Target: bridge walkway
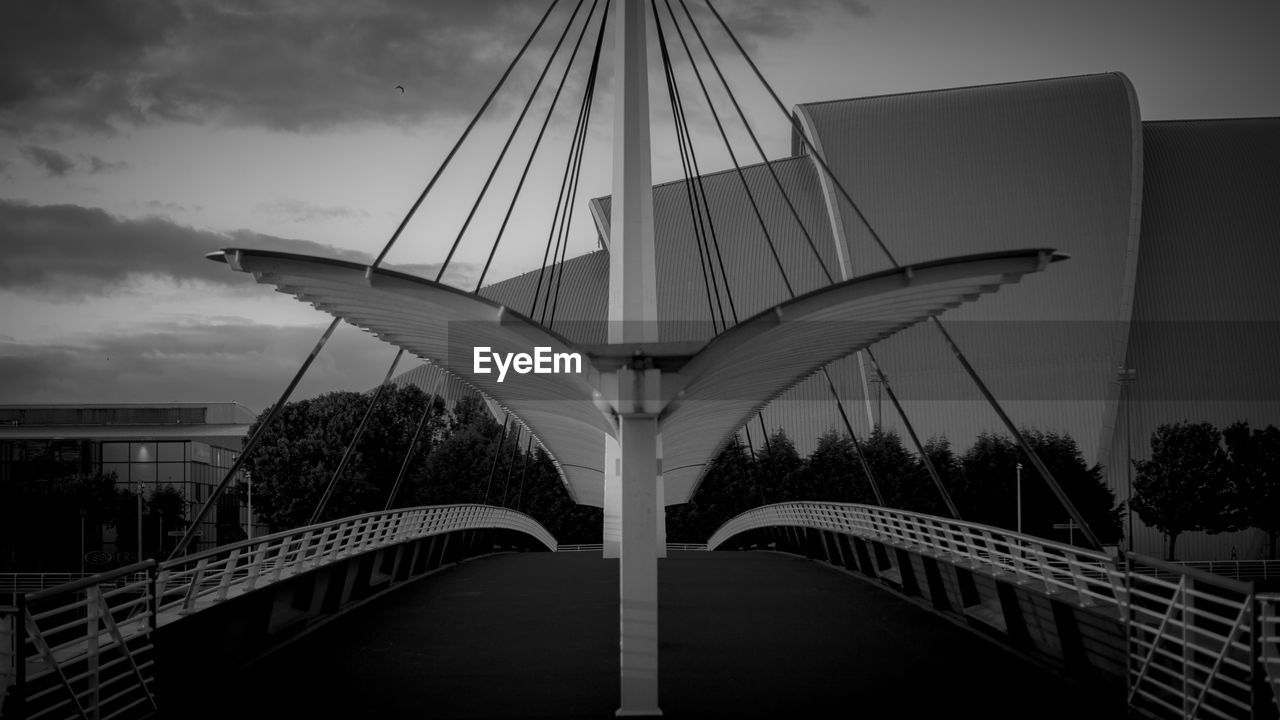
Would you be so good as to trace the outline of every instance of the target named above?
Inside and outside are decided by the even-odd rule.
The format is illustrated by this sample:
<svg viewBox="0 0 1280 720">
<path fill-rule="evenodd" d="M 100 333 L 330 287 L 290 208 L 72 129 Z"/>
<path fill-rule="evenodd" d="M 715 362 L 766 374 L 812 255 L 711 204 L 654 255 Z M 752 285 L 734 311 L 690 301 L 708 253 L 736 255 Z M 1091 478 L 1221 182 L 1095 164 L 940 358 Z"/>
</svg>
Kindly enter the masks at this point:
<svg viewBox="0 0 1280 720">
<path fill-rule="evenodd" d="M 1124 700 L 1117 692 L 1067 681 L 871 583 L 793 556 L 762 552 L 674 552 L 660 563 L 660 701 L 666 718 L 882 717 L 1097 718 L 1123 716 Z M 505 554 L 465 563 L 381 597 L 242 670 L 206 698 L 163 699 L 162 707 L 183 708 L 171 717 L 518 718 L 612 718 L 618 699 L 617 564 L 592 553 Z"/>
</svg>

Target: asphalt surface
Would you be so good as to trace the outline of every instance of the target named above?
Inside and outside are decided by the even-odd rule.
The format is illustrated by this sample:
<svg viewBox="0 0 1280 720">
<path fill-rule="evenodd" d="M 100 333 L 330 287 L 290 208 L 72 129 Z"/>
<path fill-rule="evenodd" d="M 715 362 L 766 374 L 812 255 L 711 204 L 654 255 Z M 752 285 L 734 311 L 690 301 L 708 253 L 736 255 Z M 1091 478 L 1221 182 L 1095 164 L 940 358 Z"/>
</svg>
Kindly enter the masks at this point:
<svg viewBox="0 0 1280 720">
<path fill-rule="evenodd" d="M 1124 717 L 1123 698 L 1063 679 L 871 583 L 792 556 L 764 552 L 728 553 L 674 552 L 660 563 L 660 703 L 667 718 L 889 717 L 1088 718 Z M 307 635 L 243 671 L 173 717 L 386 718 L 610 718 L 618 705 L 617 565 L 592 553 L 500 555 L 466 563 L 396 590 Z"/>
</svg>

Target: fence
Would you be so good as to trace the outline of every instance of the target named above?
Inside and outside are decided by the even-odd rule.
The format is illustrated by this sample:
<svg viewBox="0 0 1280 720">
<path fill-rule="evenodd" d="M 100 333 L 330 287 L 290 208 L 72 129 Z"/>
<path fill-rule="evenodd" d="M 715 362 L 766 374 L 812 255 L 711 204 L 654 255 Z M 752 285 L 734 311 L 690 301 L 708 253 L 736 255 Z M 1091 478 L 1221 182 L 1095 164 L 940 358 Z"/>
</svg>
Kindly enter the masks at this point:
<svg viewBox="0 0 1280 720">
<path fill-rule="evenodd" d="M 1130 651 L 1129 676 L 1129 705 L 1151 717 L 1222 718 L 1248 718 L 1263 699 L 1257 696 L 1259 674 L 1257 637 L 1254 625 L 1255 599 L 1252 585 L 1183 566 L 1130 553 L 1128 627 Z"/>
<path fill-rule="evenodd" d="M 1074 594 L 1080 606 L 1103 605 L 1118 607 L 1124 603 L 1123 577 L 1114 559 L 1104 554 L 1031 536 L 1021 535 L 996 528 L 926 515 L 874 506 L 840 503 L 794 502 L 759 507 L 733 518 L 714 533 L 706 546 L 712 551 L 735 535 L 751 530 L 779 526 L 805 527 L 843 533 L 944 557 L 953 563 L 987 567 L 993 571 L 1012 574 L 1019 583 L 1034 583 L 1048 592 L 1063 591 Z"/>
<path fill-rule="evenodd" d="M 1142 716 L 1154 718 L 1272 718 L 1280 707 L 1280 595 L 1257 595 L 1251 582 L 1231 579 L 1227 573 L 1265 580 L 1276 568 L 1265 562 L 1194 563 L 1176 564 L 1129 553 L 1124 571 L 1107 555 L 989 527 L 879 507 L 849 504 L 800 502 L 759 507 L 727 521 L 707 544 L 712 551 L 740 533 L 779 527 L 804 527 L 853 535 L 948 560 L 953 563 L 1008 573 L 1018 585 L 1037 584 L 1045 591 L 1074 590 L 1079 605 L 1115 608 L 1124 620 L 1128 641 L 1128 705 Z"/>
<path fill-rule="evenodd" d="M 463 530 L 498 529 L 526 533 L 555 551 L 556 540 L 532 518 L 505 508 L 477 505 L 448 505 L 371 513 L 248 540 L 159 564 L 152 560 L 50 589 L 19 595 L 13 607 L 0 607 L 0 715 L 6 718 L 97 718 L 144 717 L 155 710 L 152 635 L 158 627 L 216 603 L 339 560 L 424 537 Z"/>
</svg>

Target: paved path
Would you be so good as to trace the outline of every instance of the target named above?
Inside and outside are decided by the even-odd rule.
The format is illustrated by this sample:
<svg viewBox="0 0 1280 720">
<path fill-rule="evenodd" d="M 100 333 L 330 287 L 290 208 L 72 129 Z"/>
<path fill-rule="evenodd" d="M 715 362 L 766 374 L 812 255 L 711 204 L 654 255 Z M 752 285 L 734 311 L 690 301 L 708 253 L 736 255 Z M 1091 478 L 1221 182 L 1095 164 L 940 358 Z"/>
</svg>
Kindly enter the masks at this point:
<svg viewBox="0 0 1280 720">
<path fill-rule="evenodd" d="M 887 717 L 1084 718 L 1091 720 L 1123 716 L 1122 697 L 1098 698 L 1100 690 L 1071 684 L 874 585 L 802 559 L 774 553 L 676 553 L 660 562 L 661 704 L 667 718 Z M 617 568 L 594 553 L 502 555 L 469 562 L 395 591 L 310 634 L 210 691 L 216 696 L 183 704 L 200 706 L 209 717 L 476 718 L 607 718 L 617 709 Z"/>
</svg>

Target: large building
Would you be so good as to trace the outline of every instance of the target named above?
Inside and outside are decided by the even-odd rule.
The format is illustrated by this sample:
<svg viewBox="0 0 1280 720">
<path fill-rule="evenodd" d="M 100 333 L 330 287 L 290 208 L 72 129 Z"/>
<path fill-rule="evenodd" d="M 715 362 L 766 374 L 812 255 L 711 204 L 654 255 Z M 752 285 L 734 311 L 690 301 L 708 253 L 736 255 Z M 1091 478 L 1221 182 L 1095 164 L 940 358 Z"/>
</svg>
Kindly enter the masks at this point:
<svg viewBox="0 0 1280 720">
<path fill-rule="evenodd" d="M 1165 422 L 1280 424 L 1280 381 L 1273 369 L 1280 342 L 1273 323 L 1280 307 L 1280 136 L 1280 118 L 1142 122 L 1134 87 L 1119 73 L 802 104 L 794 112 L 810 143 L 793 139 L 793 157 L 770 163 L 797 212 L 792 212 L 764 164 L 742 168 L 749 194 L 733 169 L 701 177 L 721 251 L 716 258 L 698 246 L 684 180 L 653 188 L 662 339 L 707 339 L 724 307 L 743 319 L 788 299 L 787 282 L 798 295 L 838 280 L 892 267 L 884 248 L 903 264 L 974 253 L 1040 246 L 1067 253 L 1070 260 L 945 315 L 946 326 L 1018 425 L 1071 434 L 1090 462 L 1101 462 L 1120 500 L 1130 497 L 1126 459 L 1149 457 L 1148 437 Z M 926 322 L 881 342 L 872 349 L 921 436 L 945 435 L 962 450 L 982 431 L 1004 429 L 934 329 Z M 602 248 L 563 263 L 553 328 L 574 342 L 601 342 L 608 298 L 609 197 L 590 202 Z M 763 412 L 768 428 L 785 428 L 803 454 L 840 421 L 824 379 L 816 375 L 768 405 Z M 880 395 L 864 356 L 839 361 L 830 368 L 844 402 L 858 407 L 855 430 L 864 434 L 874 422 L 900 431 L 901 423 Z M 1186 534 L 1179 540 L 1179 557 L 1257 557 L 1265 546 L 1259 532 L 1212 536 Z M 542 275 L 535 271 L 486 287 L 481 294 L 537 318 L 545 301 L 534 297 Z M 1135 521 L 1133 549 L 1159 555 L 1161 534 Z M 858 206 L 853 208 L 816 162 L 811 143 Z M 1137 379 L 1122 392 L 1120 369 L 1133 369 Z M 769 231 L 762 232 L 752 200 Z"/>
<path fill-rule="evenodd" d="M 117 405 L 0 405 L 0 484 L 32 477 L 48 478 L 101 473 L 114 475 L 117 487 L 149 497 L 160 487 L 178 490 L 186 506 L 184 516 L 191 519 L 232 467 L 255 416 L 244 406 L 231 402 L 196 403 L 178 402 Z M 192 552 L 245 538 L 249 530 L 249 485 L 240 474 L 205 522 L 191 548 Z M 136 544 L 116 542 L 117 531 L 109 528 L 99 536 L 94 528 L 90 546 L 100 551 L 94 557 L 101 563 L 126 564 L 136 559 Z M 180 527 L 164 528 L 149 513 L 143 520 L 143 555 L 150 555 L 171 548 L 177 539 L 165 533 L 181 531 Z M 254 535 L 263 534 L 264 526 L 257 526 Z"/>
</svg>

